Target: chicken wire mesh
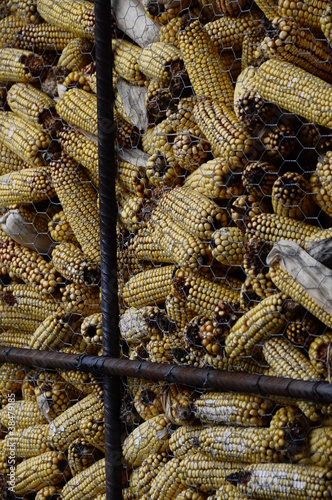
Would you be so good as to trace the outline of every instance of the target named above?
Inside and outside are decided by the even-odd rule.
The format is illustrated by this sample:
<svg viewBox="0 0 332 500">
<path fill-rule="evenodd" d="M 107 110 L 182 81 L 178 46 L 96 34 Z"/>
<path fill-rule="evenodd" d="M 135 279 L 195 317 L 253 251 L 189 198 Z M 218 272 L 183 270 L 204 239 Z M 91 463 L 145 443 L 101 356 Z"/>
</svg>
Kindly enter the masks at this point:
<svg viewBox="0 0 332 500">
<path fill-rule="evenodd" d="M 0 469 L 2 498 L 51 499 L 106 499 L 106 483 L 121 481 L 107 490 L 108 498 L 147 499 L 332 498 L 331 447 L 331 397 L 317 402 L 318 387 L 329 385 L 331 375 L 330 240 L 331 232 L 330 173 L 330 2 L 165 0 L 161 1 L 112 1 L 112 15 L 104 18 L 109 30 L 103 41 L 107 50 L 107 35 L 113 54 L 112 92 L 105 98 L 113 107 L 114 125 L 97 100 L 97 21 L 95 27 L 93 2 L 74 0 L 28 2 L 20 0 L 1 4 L 0 80 L 1 84 L 0 136 L 1 158 L 0 170 L 1 236 L 0 347 L 6 350 L 0 369 Z M 116 150 L 117 266 L 111 267 L 100 250 L 100 243 L 114 247 L 115 241 L 99 219 L 98 191 L 103 218 L 116 217 L 115 206 L 105 207 L 106 177 L 112 177 L 110 157 L 98 173 L 98 154 L 114 137 Z M 104 373 L 113 374 L 110 357 L 118 357 L 123 378 L 120 423 L 108 402 L 119 397 Z M 115 308 L 102 318 L 110 297 L 119 301 L 121 343 L 109 327 L 118 321 Z M 265 375 L 290 378 L 281 389 L 262 390 Z M 311 394 L 296 399 L 293 382 L 310 382 Z M 227 381 L 211 384 L 214 369 L 226 371 Z M 28 359 L 11 347 L 35 350 L 35 362 Z M 180 368 L 202 369 L 200 384 L 198 372 L 180 378 Z M 76 356 L 71 368 L 63 367 L 64 354 Z M 107 90 L 107 71 L 100 83 Z M 122 476 L 111 475 L 121 467 Z"/>
</svg>

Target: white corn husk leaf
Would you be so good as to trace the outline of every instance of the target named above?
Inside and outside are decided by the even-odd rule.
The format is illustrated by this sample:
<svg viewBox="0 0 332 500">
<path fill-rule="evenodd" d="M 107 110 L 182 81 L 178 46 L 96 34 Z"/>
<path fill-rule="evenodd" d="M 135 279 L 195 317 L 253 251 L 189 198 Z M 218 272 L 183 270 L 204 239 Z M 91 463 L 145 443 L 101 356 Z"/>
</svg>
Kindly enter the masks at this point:
<svg viewBox="0 0 332 500">
<path fill-rule="evenodd" d="M 137 127 L 140 130 L 145 131 L 148 126 L 148 120 L 146 104 L 146 100 L 147 88 L 140 86 L 136 86 L 128 83 L 122 78 L 117 78 L 117 90 L 119 94 L 124 110 L 132 125 Z"/>
<path fill-rule="evenodd" d="M 111 3 L 113 15 L 119 28 L 142 48 L 150 43 L 158 41 L 159 37 L 160 26 L 147 16 L 144 7 L 139 0 L 118 0 Z"/>
<path fill-rule="evenodd" d="M 266 261 L 269 266 L 273 266 L 275 262 L 279 262 L 281 268 L 289 274 L 311 297 L 321 308 L 332 315 L 332 270 L 325 266 L 310 255 L 297 244 L 291 241 L 282 240 L 276 243 L 268 255 Z"/>
</svg>

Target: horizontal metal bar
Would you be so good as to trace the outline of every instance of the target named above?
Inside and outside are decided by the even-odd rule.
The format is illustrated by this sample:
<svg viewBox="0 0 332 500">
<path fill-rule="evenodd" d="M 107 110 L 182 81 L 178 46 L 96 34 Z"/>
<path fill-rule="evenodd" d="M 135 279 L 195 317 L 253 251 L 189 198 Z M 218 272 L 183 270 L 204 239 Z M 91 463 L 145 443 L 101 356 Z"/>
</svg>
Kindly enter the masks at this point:
<svg viewBox="0 0 332 500">
<path fill-rule="evenodd" d="M 261 395 L 288 397 L 320 403 L 328 404 L 332 403 L 332 384 L 324 381 L 305 381 L 286 378 L 225 371 L 208 368 L 200 368 L 185 366 L 129 360 L 124 358 L 116 359 L 103 356 L 97 356 L 79 355 L 28 349 L 10 348 L 0 347 L 0 362 L 10 362 L 27 366 L 50 368 L 59 368 L 63 370 L 77 370 L 101 375 L 138 377 L 154 381 L 166 381 L 170 383 L 176 383 L 192 387 Z"/>
</svg>

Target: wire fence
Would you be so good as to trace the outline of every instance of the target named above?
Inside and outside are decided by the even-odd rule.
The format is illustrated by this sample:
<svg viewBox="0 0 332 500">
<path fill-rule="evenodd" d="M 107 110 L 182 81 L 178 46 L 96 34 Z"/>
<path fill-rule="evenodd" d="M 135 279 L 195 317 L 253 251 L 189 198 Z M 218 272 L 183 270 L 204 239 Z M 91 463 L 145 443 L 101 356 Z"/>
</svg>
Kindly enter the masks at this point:
<svg viewBox="0 0 332 500">
<path fill-rule="evenodd" d="M 0 399 L 0 498 L 31 499 L 192 500 L 332 498 L 331 271 L 331 190 L 330 186 L 331 112 L 331 2 L 268 0 L 127 0 L 123 1 L 41 0 L 9 0 L 0 5 L 0 149 Z"/>
</svg>

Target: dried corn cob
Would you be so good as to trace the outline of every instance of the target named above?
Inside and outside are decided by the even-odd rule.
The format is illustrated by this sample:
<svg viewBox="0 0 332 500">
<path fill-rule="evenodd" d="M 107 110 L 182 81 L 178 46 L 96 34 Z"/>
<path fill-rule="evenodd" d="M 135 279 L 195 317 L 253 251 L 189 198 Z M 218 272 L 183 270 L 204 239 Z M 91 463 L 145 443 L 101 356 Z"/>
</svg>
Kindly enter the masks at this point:
<svg viewBox="0 0 332 500">
<path fill-rule="evenodd" d="M 227 216 L 224 210 L 218 206 L 215 202 L 197 192 L 193 188 L 185 187 L 179 187 L 165 193 L 162 197 L 159 203 L 159 207 L 160 211 L 166 211 L 171 218 L 176 222 L 184 224 L 188 232 L 195 234 L 199 238 L 204 241 L 209 240 L 214 230 L 227 225 Z"/>
<path fill-rule="evenodd" d="M 242 42 L 241 65 L 241 72 L 250 65 L 257 66 L 262 59 L 260 45 L 266 34 L 266 28 L 263 26 L 255 26 L 248 29 L 246 32 Z M 265 2 L 265 0 L 262 1 Z"/>
<path fill-rule="evenodd" d="M 31 50 L 38 53 L 47 50 L 54 50 L 61 52 L 66 47 L 69 42 L 75 38 L 75 34 L 68 31 L 59 29 L 58 25 L 45 23 L 29 24 L 25 26 L 21 26 L 17 29 L 15 38 L 13 41 L 16 48 Z"/>
<path fill-rule="evenodd" d="M 225 16 L 219 17 L 218 19 L 206 24 L 204 28 L 208 33 L 211 38 L 221 50 L 231 48 L 233 51 L 242 50 L 242 43 L 246 33 L 248 30 L 261 24 L 262 14 L 258 9 L 252 8 L 249 12 L 245 12 L 236 17 L 232 18 Z"/>
<path fill-rule="evenodd" d="M 27 427 L 24 429 L 10 431 L 5 438 L 5 451 L 8 456 L 10 453 L 10 449 L 15 446 L 16 457 L 29 458 L 34 457 L 46 452 L 51 451 L 51 449 L 48 445 L 47 440 L 48 424 L 40 424 Z"/>
<path fill-rule="evenodd" d="M 172 77 L 175 78 L 177 73 L 183 71 L 183 63 L 181 60 L 181 52 L 172 45 L 160 42 L 154 42 L 144 47 L 137 56 L 138 67 L 141 72 L 150 78 L 154 78 L 166 84 L 169 84 Z"/>
<path fill-rule="evenodd" d="M 152 453 L 162 453 L 166 451 L 167 444 L 169 436 L 168 430 L 169 424 L 165 416 L 166 415 L 159 415 L 144 422 L 133 430 L 125 439 L 123 445 L 123 456 L 125 463 L 134 468 L 142 465 L 143 461 Z"/>
<path fill-rule="evenodd" d="M 179 43 L 177 37 L 181 29 L 181 24 L 182 22 L 181 17 L 176 17 L 172 19 L 166 24 L 161 27 L 159 33 L 159 42 L 166 43 L 170 44 L 179 50 Z"/>
<path fill-rule="evenodd" d="M 174 295 L 169 295 L 166 299 L 165 303 L 165 307 L 169 321 L 174 324 L 178 332 L 182 331 L 186 326 L 195 316 L 195 312 L 190 310 L 186 306 L 186 301 Z"/>
<path fill-rule="evenodd" d="M 263 345 L 263 354 L 266 360 L 277 375 L 300 380 L 319 380 L 321 377 L 319 373 L 311 364 L 304 354 L 295 346 L 291 345 L 289 341 L 281 336 L 277 337 L 272 337 Z"/>
<path fill-rule="evenodd" d="M 30 335 L 20 331 L 14 329 L 6 330 L 0 333 L 0 346 L 3 347 L 29 348 Z"/>
<path fill-rule="evenodd" d="M 6 403 L 7 397 L 11 394 L 16 393 L 20 390 L 22 385 L 22 381 L 25 375 L 23 367 L 20 365 L 14 365 L 10 363 L 2 363 L 0 366 L 0 396 L 3 407 Z"/>
<path fill-rule="evenodd" d="M 179 476 L 180 459 L 176 458 L 171 458 L 167 463 L 162 465 L 156 476 L 152 479 L 150 488 L 149 493 L 149 497 L 153 500 L 157 500 L 161 498 L 164 498 L 168 500 L 175 498 L 177 494 L 181 493 L 186 487 Z"/>
<path fill-rule="evenodd" d="M 4 329 L 17 328 L 23 332 L 32 334 L 42 321 L 50 314 L 56 312 L 60 305 L 52 295 L 41 293 L 39 289 L 33 284 L 13 284 L 8 286 L 0 288 L 0 324 Z"/>
<path fill-rule="evenodd" d="M 79 244 L 73 232 L 67 219 L 64 210 L 59 210 L 61 211 L 55 213 L 48 225 L 48 229 L 51 236 L 54 241 L 59 242 L 67 242 L 75 244 Z"/>
<path fill-rule="evenodd" d="M 326 154 L 319 158 L 317 165 L 316 170 L 313 174 L 310 179 L 310 184 L 314 195 L 314 199 L 318 206 L 326 213 L 330 216 L 332 215 L 331 196 L 332 195 L 329 182 L 331 165 L 332 155 L 332 151 L 327 151 Z"/>
<path fill-rule="evenodd" d="M 238 487 L 239 492 L 246 494 L 257 499 L 271 500 L 277 498 L 280 500 L 284 499 L 291 500 L 303 500 L 313 498 L 327 498 L 331 495 L 332 487 L 331 480 L 332 476 L 331 472 L 328 468 L 312 466 L 306 466 L 294 464 L 255 464 L 230 475 L 225 479 Z"/>
<path fill-rule="evenodd" d="M 199 452 L 199 435 L 203 428 L 201 425 L 194 424 L 192 425 L 184 425 L 177 428 L 171 435 L 169 439 L 169 448 L 173 455 L 178 458 L 181 459 L 190 453 Z"/>
<path fill-rule="evenodd" d="M 7 4 L 9 8 L 11 13 L 18 17 L 23 19 L 25 23 L 32 24 L 39 20 L 39 15 L 36 10 L 36 4 L 35 0 L 9 0 Z"/>
<path fill-rule="evenodd" d="M 54 350 L 58 345 L 62 345 L 71 339 L 72 334 L 73 336 L 73 331 L 70 325 L 70 320 L 69 316 L 60 311 L 60 312 L 47 316 L 45 320 L 42 322 L 31 336 L 28 342 L 28 346 L 33 349 L 46 350 Z"/>
<path fill-rule="evenodd" d="M 68 447 L 70 443 L 81 437 L 83 437 L 80 428 L 80 420 L 90 415 L 93 415 L 97 412 L 103 411 L 103 405 L 99 396 L 94 394 L 89 394 L 75 404 L 71 406 L 57 416 L 51 423 L 49 427 L 49 433 L 48 437 L 51 444 L 56 450 L 65 451 Z"/>
<path fill-rule="evenodd" d="M 303 27 L 308 28 L 319 33 L 320 29 L 320 18 L 324 13 L 327 6 L 328 2 L 327 0 L 305 0 L 298 2 L 290 2 L 286 0 L 279 0 L 278 8 L 279 14 L 283 17 L 289 17 L 293 18 L 297 25 Z"/>
<path fill-rule="evenodd" d="M 165 389 L 161 383 L 157 383 L 146 381 L 144 384 L 138 383 L 137 391 L 134 397 L 133 402 L 135 409 L 142 419 L 146 421 L 152 418 L 164 413 L 163 405 L 163 401 L 165 397 Z"/>
<path fill-rule="evenodd" d="M 201 164 L 209 158 L 211 146 L 202 135 L 198 127 L 196 127 L 196 130 L 190 130 L 180 133 L 175 137 L 173 146 L 172 147 L 174 155 L 180 168 L 190 172 L 196 170 L 199 166 Z"/>
<path fill-rule="evenodd" d="M 34 390 L 36 399 L 41 410 L 48 420 L 53 419 L 63 412 L 67 410 L 78 397 L 79 393 L 73 385 L 67 382 L 57 373 L 43 371 L 38 376 Z"/>
<path fill-rule="evenodd" d="M 34 121 L 36 125 L 43 125 L 45 129 L 49 128 L 48 121 L 56 120 L 56 114 L 54 109 L 55 103 L 47 94 L 29 84 L 18 83 L 13 85 L 12 85 L 7 94 L 7 102 L 13 112 L 25 120 L 30 120 Z"/>
<path fill-rule="evenodd" d="M 59 60 L 57 62 L 57 67 L 64 68 L 68 71 L 76 71 L 81 69 L 91 62 L 92 58 L 93 44 L 89 38 L 85 37 L 75 38 L 68 43 L 63 49 L 60 56 Z"/>
<path fill-rule="evenodd" d="M 321 336 L 317 336 L 311 343 L 309 347 L 308 353 L 310 361 L 316 371 L 326 377 L 330 380 L 331 374 L 331 354 L 332 336 L 332 332 L 329 331 Z"/>
<path fill-rule="evenodd" d="M 154 263 L 175 263 L 174 257 L 175 258 L 179 259 L 179 250 L 174 252 L 172 247 L 171 250 L 166 246 L 161 244 L 159 238 L 162 233 L 158 227 L 154 227 L 153 224 L 148 222 L 146 227 L 140 228 L 129 244 L 128 249 L 128 256 L 134 257 L 135 256 L 137 260 L 144 261 L 148 260 Z M 189 259 L 189 255 L 182 250 L 182 259 Z M 166 225 L 166 218 L 162 223 Z M 189 241 L 187 236 L 187 243 Z M 164 240 L 165 242 L 165 235 Z"/>
<path fill-rule="evenodd" d="M 241 394 L 222 393 L 207 392 L 195 400 L 193 409 L 195 414 L 203 423 L 220 424 L 227 424 L 243 426 L 266 426 L 269 421 L 274 404 L 273 402 L 260 397 Z"/>
<path fill-rule="evenodd" d="M 0 49 L 0 81 L 8 83 L 9 82 L 20 82 L 24 83 L 40 78 L 44 69 L 44 62 L 41 56 L 36 55 L 31 51 L 8 47 Z"/>
<path fill-rule="evenodd" d="M 253 162 L 248 165 L 244 170 L 242 176 L 243 185 L 247 192 L 258 201 L 264 200 L 268 197 L 271 197 L 272 193 L 273 186 L 275 182 L 278 178 L 278 170 L 276 166 L 271 164 L 267 162 Z"/>
<path fill-rule="evenodd" d="M 64 155 L 57 161 L 51 162 L 51 174 L 55 189 L 67 218 L 74 233 L 82 248 L 84 256 L 92 263 L 100 263 L 100 257 L 99 214 L 96 201 L 96 193 L 82 169 L 72 160 Z"/>
<path fill-rule="evenodd" d="M 186 274 L 181 268 L 174 273 L 173 283 L 175 294 L 180 298 L 185 299 L 187 308 L 208 319 L 212 318 L 215 308 L 221 301 L 232 304 L 235 304 L 239 301 L 240 291 L 242 283 L 237 279 L 232 277 L 228 277 L 215 280 L 203 275 L 194 275 Z"/>
<path fill-rule="evenodd" d="M 129 483 L 130 487 L 136 494 L 141 496 L 148 493 L 151 485 L 152 480 L 155 478 L 162 467 L 169 459 L 166 452 L 159 453 L 148 455 L 139 467 L 133 471 L 130 477 Z"/>
<path fill-rule="evenodd" d="M 205 453 L 210 454 L 217 460 L 228 460 L 232 462 L 252 463 L 267 462 L 278 462 L 280 459 L 280 454 L 276 451 L 271 431 L 267 428 L 248 427 L 240 428 L 226 425 L 228 426 L 210 426 L 202 430 L 199 436 L 200 450 Z"/>
<path fill-rule="evenodd" d="M 288 217 L 271 214 L 262 214 L 251 217 L 247 222 L 247 230 L 249 235 L 262 240 L 273 243 L 283 240 L 292 240 L 302 247 L 311 239 L 319 240 L 323 238 L 324 233 L 321 229 L 310 224 L 293 219 Z"/>
<path fill-rule="evenodd" d="M 10 421 L 14 418 L 16 430 L 21 430 L 31 426 L 35 426 L 44 425 L 47 421 L 36 402 L 29 400 L 18 400 L 13 403 L 7 408 L 5 407 L 0 410 L 0 419 L 1 425 L 8 429 L 10 426 Z"/>
<path fill-rule="evenodd" d="M 80 248 L 74 244 L 69 242 L 64 242 L 57 245 L 52 252 L 52 261 L 55 268 L 65 279 L 71 281 L 76 284 L 94 285 L 99 283 L 100 277 L 100 273 L 99 268 L 96 264 L 88 262 Z"/>
<path fill-rule="evenodd" d="M 173 264 L 168 266 L 158 267 L 137 274 L 131 277 L 128 282 L 124 285 L 122 298 L 127 307 L 136 307 L 138 308 L 152 305 L 154 306 L 163 303 L 168 295 L 172 292 L 172 277 L 174 269 Z"/>
<path fill-rule="evenodd" d="M 31 120 L 24 119 L 12 112 L 0 111 L 0 140 L 5 146 L 16 154 L 26 162 L 32 165 L 38 166 L 45 165 L 45 160 L 41 157 L 41 152 L 47 149 L 50 143 L 50 137 L 45 131 L 41 131 Z"/>
<path fill-rule="evenodd" d="M 69 475 L 69 471 L 65 455 L 55 451 L 48 451 L 36 457 L 33 457 L 25 460 L 16 466 L 16 481 L 13 487 L 14 493 L 17 495 L 23 495 L 35 492 L 48 485 L 55 485 L 64 481 Z"/>
<path fill-rule="evenodd" d="M 275 215 L 280 215 L 299 220 L 304 220 L 307 218 L 314 218 L 317 214 L 317 209 L 312 196 L 309 182 L 302 176 L 294 172 L 287 172 L 287 173 L 279 177 L 275 182 L 272 189 L 272 204 Z"/>
<path fill-rule="evenodd" d="M 98 188 L 99 184 L 98 171 L 98 147 L 97 142 L 95 142 L 86 137 L 84 133 L 71 127 L 63 127 L 61 131 L 58 132 L 57 136 L 64 151 L 87 170 L 90 177 L 95 186 Z"/>
<path fill-rule="evenodd" d="M 11 276 L 15 276 L 26 283 L 34 285 L 41 293 L 53 293 L 58 285 L 59 281 L 56 270 L 51 261 L 49 262 L 36 252 L 11 240 L 1 243 L 0 241 L 0 259 L 1 265 L 5 267 Z"/>
<path fill-rule="evenodd" d="M 231 199 L 242 194 L 243 188 L 239 179 L 239 173 L 230 169 L 227 164 L 227 160 L 221 157 L 222 158 L 216 158 L 200 165 L 197 169 L 186 177 L 184 181 L 184 186 L 191 187 L 201 194 L 217 201 Z"/>
<path fill-rule="evenodd" d="M 105 426 L 104 415 L 103 411 L 97 411 L 97 413 L 83 417 L 80 423 L 80 430 L 82 434 L 88 443 L 92 446 L 105 453 Z"/>
<path fill-rule="evenodd" d="M 26 23 L 24 19 L 13 14 L 10 14 L 0 20 L 0 35 L 1 37 L 0 48 L 8 47 L 12 46 L 16 36 L 17 32 L 22 28 L 26 26 Z"/>
<path fill-rule="evenodd" d="M 164 153 L 156 153 L 151 155 L 146 165 L 146 174 L 150 184 L 153 187 L 174 187 L 182 184 L 184 177 L 184 171 L 176 164 L 169 162 L 169 160 Z"/>
<path fill-rule="evenodd" d="M 102 354 L 102 317 L 101 313 L 96 313 L 89 316 L 85 317 L 81 325 L 82 341 L 81 346 L 84 351 L 85 352 L 90 355 L 97 355 Z"/>
<path fill-rule="evenodd" d="M 60 29 L 71 32 L 79 36 L 84 36 L 93 39 L 94 35 L 94 28 L 95 20 L 93 3 L 86 1 L 83 2 L 78 0 L 65 0 L 61 2 L 61 4 L 52 2 L 51 0 L 37 0 L 37 9 L 44 20 L 51 24 L 57 25 Z"/>
<path fill-rule="evenodd" d="M 140 69 L 139 64 L 139 59 L 142 53 L 142 49 L 136 45 L 128 41 L 124 40 L 112 40 L 112 46 L 114 57 L 114 69 L 117 75 L 136 85 L 143 85 L 146 79 Z"/>
<path fill-rule="evenodd" d="M 211 145 L 213 154 L 217 157 L 227 158 L 227 161 L 231 168 L 237 168 L 245 166 L 250 158 L 252 161 L 257 155 L 252 139 L 248 135 L 236 114 L 231 110 L 227 109 L 225 105 L 220 105 L 220 101 L 213 100 L 204 96 L 198 100 L 198 102 L 194 109 L 194 116 L 203 133 Z"/>
<path fill-rule="evenodd" d="M 93 392 L 96 394 L 102 395 L 102 391 L 98 384 L 97 380 L 92 374 L 88 373 L 80 372 L 73 370 L 68 370 L 60 373 L 63 379 L 65 380 L 75 387 L 79 393 L 84 394 L 89 394 Z"/>
<path fill-rule="evenodd" d="M 260 65 L 259 70 L 252 67 L 246 69 L 241 73 L 235 91 L 235 105 L 237 106 L 244 94 L 249 90 L 254 90 L 259 89 L 260 97 L 271 103 L 276 103 L 279 107 L 284 109 L 291 113 L 295 113 L 309 121 L 325 127 L 331 127 L 331 119 L 329 111 L 332 104 L 332 92 L 328 83 L 306 71 L 291 64 L 274 58 L 267 61 Z M 293 82 L 296 82 L 296 87 L 293 86 Z"/>
<path fill-rule="evenodd" d="M 119 323 L 120 330 L 122 339 L 126 341 L 130 345 L 136 345 L 144 341 L 157 334 L 161 335 L 170 330 L 169 319 L 163 310 L 155 306 L 148 306 L 137 309 L 133 307 L 129 307 L 121 316 Z"/>
<path fill-rule="evenodd" d="M 299 283 L 297 283 L 291 275 L 282 269 L 279 262 L 274 261 L 270 267 L 270 274 L 272 282 L 285 294 L 297 301 L 319 320 L 330 328 L 332 328 L 332 317 L 329 312 L 324 310 L 306 291 Z"/>
<path fill-rule="evenodd" d="M 227 475 L 231 474 L 236 468 L 236 462 L 232 462 L 224 460 L 222 461 L 215 458 L 211 458 L 210 454 L 199 452 L 201 453 L 188 453 L 186 457 L 180 462 L 179 469 L 179 475 L 186 487 L 196 488 L 203 492 L 210 493 L 222 486 Z"/>
<path fill-rule="evenodd" d="M 50 500 L 53 498 L 56 500 L 60 495 L 62 488 L 61 486 L 45 486 L 38 491 L 35 497 L 35 500 Z"/>
<path fill-rule="evenodd" d="M 299 67 L 326 81 L 330 81 L 331 77 L 331 69 L 328 62 L 329 56 L 328 47 L 325 42 L 316 39 L 313 33 L 306 29 L 300 29 L 298 23 L 292 18 L 277 18 L 272 21 L 272 26 L 275 31 L 272 35 L 265 37 L 261 44 L 262 53 L 267 57 L 278 57 L 279 60 L 295 64 Z"/>
<path fill-rule="evenodd" d="M 236 17 L 244 10 L 248 7 L 248 3 L 250 3 L 246 0 L 215 0 L 213 4 L 216 14 L 223 14 L 226 16 L 232 17 Z"/>
<path fill-rule="evenodd" d="M 310 430 L 307 440 L 307 444 L 309 453 L 309 457 L 304 459 L 301 463 L 307 463 L 311 465 L 322 467 L 330 467 L 332 460 L 331 452 L 332 436 L 332 427 L 323 425 L 325 426 L 320 427 Z"/>
<path fill-rule="evenodd" d="M 300 347 L 307 349 L 319 334 L 321 325 L 319 321 L 311 314 L 307 312 L 303 316 L 303 312 L 299 314 L 295 314 L 295 316 L 288 324 L 286 328 L 285 333 L 286 337 L 294 344 Z"/>
<path fill-rule="evenodd" d="M 56 104 L 56 110 L 61 118 L 65 120 L 71 125 L 78 127 L 92 134 L 97 135 L 97 105 L 96 96 L 83 90 L 74 87 L 63 93 Z"/>
<path fill-rule="evenodd" d="M 61 288 L 60 290 L 62 294 L 61 298 L 62 302 L 62 310 L 69 314 L 74 313 L 85 316 L 88 316 L 95 313 L 99 313 L 101 311 L 100 290 L 98 286 L 90 285 L 85 285 L 70 283 Z"/>
<path fill-rule="evenodd" d="M 203 95 L 219 102 L 221 106 L 229 108 L 233 100 L 234 91 L 232 86 L 231 79 L 227 70 L 223 68 L 222 60 L 220 58 L 218 50 L 213 43 L 206 29 L 201 26 L 200 22 L 196 20 L 189 25 L 185 30 L 179 33 L 178 38 L 180 48 L 187 72 L 196 95 Z"/>
<path fill-rule="evenodd" d="M 92 446 L 89 443 L 86 439 L 82 438 L 73 442 L 69 445 L 68 452 L 68 464 L 70 468 L 72 476 L 74 476 L 81 473 L 100 459 L 101 459 L 101 453 Z"/>
<path fill-rule="evenodd" d="M 0 145 L 0 175 L 2 176 L 13 171 L 21 170 L 24 166 L 24 160 L 10 149 L 2 143 Z"/>
<path fill-rule="evenodd" d="M 309 430 L 309 424 L 303 413 L 296 406 L 285 406 L 276 411 L 273 416 L 269 428 L 273 437 L 275 449 L 281 452 L 282 456 L 293 461 L 299 461 L 305 459 L 308 453 L 307 446 L 307 438 Z"/>
<path fill-rule="evenodd" d="M 225 341 L 225 352 L 230 358 L 239 356 L 250 355 L 258 349 L 270 335 L 278 334 L 282 331 L 287 322 L 292 316 L 297 306 L 292 300 L 287 300 L 287 296 L 281 293 L 277 293 L 267 297 L 240 318 L 231 329 Z"/>
<path fill-rule="evenodd" d="M 228 267 L 241 264 L 243 260 L 245 250 L 244 247 L 244 234 L 238 227 L 227 227 L 216 231 L 213 233 L 210 244 L 212 249 L 212 256 L 219 262 Z"/>
<path fill-rule="evenodd" d="M 0 202 L 4 205 L 10 208 L 23 203 L 40 202 L 38 201 L 48 200 L 55 196 L 55 191 L 51 181 L 51 173 L 49 167 L 41 168 L 35 168 L 31 167 L 20 170 L 7 173 L 0 178 Z"/>
</svg>

